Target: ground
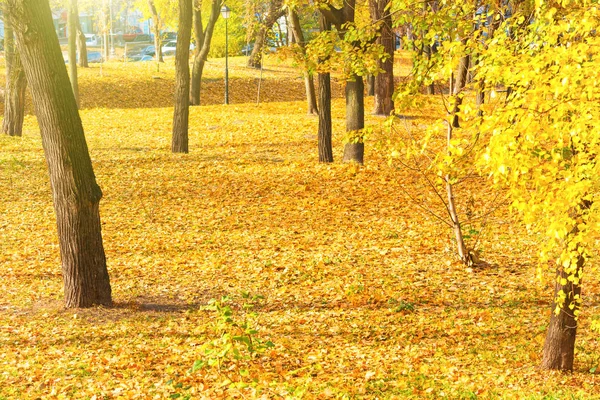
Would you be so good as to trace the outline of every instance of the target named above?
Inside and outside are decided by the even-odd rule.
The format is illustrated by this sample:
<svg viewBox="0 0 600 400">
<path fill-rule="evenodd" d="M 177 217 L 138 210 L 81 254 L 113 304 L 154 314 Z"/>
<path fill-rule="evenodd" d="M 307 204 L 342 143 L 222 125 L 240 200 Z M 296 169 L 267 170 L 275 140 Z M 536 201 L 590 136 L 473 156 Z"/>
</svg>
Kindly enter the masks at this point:
<svg viewBox="0 0 600 400">
<path fill-rule="evenodd" d="M 345 115 L 340 83 L 335 85 L 334 116 L 334 164 L 317 164 L 317 118 L 306 115 L 301 75 L 298 69 L 271 58 L 262 75 L 260 104 L 256 104 L 259 71 L 243 68 L 244 58 L 232 59 L 231 106 L 223 106 L 222 60 L 211 60 L 207 67 L 202 106 L 190 108 L 190 154 L 170 154 L 174 66 L 168 62 L 156 72 L 156 64 L 110 63 L 81 71 L 81 114 L 98 182 L 105 193 L 100 205 L 104 239 L 115 307 L 65 311 L 62 306 L 62 283 L 51 192 L 35 117 L 27 115 L 23 139 L 0 136 L 0 375 L 0 399 L 257 398 L 432 398 L 600 399 L 600 380 L 596 374 L 600 356 L 597 335 L 589 329 L 592 318 L 600 313 L 596 272 L 584 283 L 585 301 L 578 334 L 575 373 L 563 374 L 538 370 L 552 291 L 535 277 L 539 239 L 527 233 L 516 217 L 503 208 L 491 216 L 479 236 L 478 247 L 486 264 L 468 269 L 456 261 L 450 231 L 408 197 L 428 190 L 412 171 L 388 164 L 383 118 L 367 115 L 367 123 L 375 132 L 366 141 L 365 167 L 340 163 Z M 458 188 L 459 206 L 469 199 L 483 205 L 493 198 L 484 179 Z M 433 97 L 426 108 L 401 114 L 419 128 L 430 123 L 441 108 Z"/>
</svg>

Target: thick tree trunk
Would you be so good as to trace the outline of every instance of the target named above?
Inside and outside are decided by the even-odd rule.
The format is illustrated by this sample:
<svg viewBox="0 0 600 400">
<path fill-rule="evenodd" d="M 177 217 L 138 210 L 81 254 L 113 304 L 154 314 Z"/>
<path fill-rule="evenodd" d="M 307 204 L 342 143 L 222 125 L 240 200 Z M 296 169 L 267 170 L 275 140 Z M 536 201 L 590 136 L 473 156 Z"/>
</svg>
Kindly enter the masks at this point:
<svg viewBox="0 0 600 400">
<path fill-rule="evenodd" d="M 389 116 L 394 110 L 393 96 L 394 90 L 394 81 L 393 70 L 395 46 L 395 37 L 392 28 L 392 19 L 389 6 L 391 2 L 390 0 L 370 0 L 370 8 L 373 21 L 382 21 L 380 32 L 380 36 L 376 41 L 383 46 L 384 50 L 389 56 L 385 61 L 378 60 L 379 68 L 384 71 L 379 73 L 375 78 L 374 93 L 374 109 L 373 114 L 378 115 Z"/>
<path fill-rule="evenodd" d="M 57 223 L 63 274 L 66 307 L 86 307 L 94 305 L 111 305 L 111 290 L 102 241 L 99 208 L 102 192 L 96 182 L 81 122 L 54 27 L 48 0 L 7 0 L 8 6 L 14 10 L 17 17 L 11 19 L 15 32 L 17 45 L 30 88 L 41 132 L 44 150 L 49 171 Z"/>
<path fill-rule="evenodd" d="M 188 153 L 188 147 L 189 100 L 190 82 L 189 57 L 189 51 L 191 34 L 193 6 L 192 0 L 179 0 L 179 25 L 175 59 L 176 69 L 175 100 L 173 126 L 172 147 L 172 152 L 177 153 Z"/>
<path fill-rule="evenodd" d="M 276 21 L 285 13 L 282 8 L 283 4 L 283 0 L 269 0 L 269 7 L 264 20 L 255 38 L 254 46 L 246 66 L 253 68 L 260 69 L 262 65 L 262 58 L 263 50 L 266 40 L 268 31 L 271 30 Z"/>
<path fill-rule="evenodd" d="M 77 106 L 79 107 L 78 76 L 77 75 L 77 24 L 78 17 L 77 0 L 70 0 L 68 14 L 68 33 L 69 75 L 72 88 Z"/>
<path fill-rule="evenodd" d="M 87 51 L 86 38 L 81 26 L 79 16 L 77 13 L 76 24 L 77 22 L 77 53 L 79 54 L 79 58 L 78 63 L 79 67 L 87 68 L 89 67 L 88 62 Z"/>
<path fill-rule="evenodd" d="M 154 41 L 155 51 L 155 58 L 157 62 L 164 62 L 161 46 L 160 27 L 161 29 L 159 16 L 155 5 L 153 0 L 148 0 L 148 4 L 150 12 L 152 16 L 153 26 Z"/>
<path fill-rule="evenodd" d="M 573 271 L 571 267 L 567 272 L 562 264 L 558 264 L 556 270 L 556 281 L 551 315 L 543 350 L 541 368 L 565 371 L 572 371 L 573 369 L 577 321 L 576 316 L 581 306 L 581 283 L 585 258 L 582 248 L 576 247 L 577 260 Z M 571 216 L 575 221 L 582 219 L 583 215 L 592 205 L 592 201 L 586 200 L 581 203 L 579 212 L 574 210 Z M 567 239 L 578 236 L 579 230 L 576 224 L 569 234 Z M 558 304 L 561 293 L 564 297 L 564 304 Z M 554 312 L 557 306 L 560 310 L 558 315 Z"/>
<path fill-rule="evenodd" d="M 305 62 L 304 71 L 305 90 L 307 101 L 307 114 L 314 115 L 318 114 L 315 87 L 313 77 L 309 71 L 308 62 Z M 293 42 L 297 43 L 300 47 L 304 56 L 306 55 L 305 47 L 306 46 L 298 15 L 296 11 L 290 6 L 289 13 L 290 30 L 292 33 Z"/>
<path fill-rule="evenodd" d="M 196 0 L 193 19 L 195 36 L 197 46 L 194 57 L 192 72 L 190 92 L 190 105 L 200 105 L 200 101 L 201 81 L 204 67 L 210 48 L 216 22 L 220 14 L 220 10 L 221 0 L 212 0 L 211 7 L 211 13 L 206 28 L 204 32 L 201 15 L 201 2 Z"/>
<path fill-rule="evenodd" d="M 6 82 L 4 100 L 4 109 L 3 132 L 11 136 L 22 136 L 24 115 L 26 86 L 26 79 L 22 64 L 14 42 L 14 35 L 10 19 L 7 15 L 10 11 L 7 7 L 4 7 L 5 60 L 6 62 Z"/>
<path fill-rule="evenodd" d="M 346 98 L 346 128 L 347 134 L 351 141 L 346 144 L 344 149 L 343 162 L 356 162 L 362 164 L 364 159 L 364 144 L 362 141 L 362 131 L 364 128 L 364 84 L 361 76 L 354 75 L 346 84 L 345 94 Z"/>
<path fill-rule="evenodd" d="M 575 284 L 568 281 L 565 285 L 561 284 L 560 280 L 568 277 L 564 271 L 562 265 L 557 267 L 557 275 L 558 281 L 555 285 L 554 298 L 552 305 L 552 311 L 545 341 L 542 358 L 542 368 L 566 371 L 573 371 L 575 342 L 577 325 L 574 312 L 579 309 L 580 304 L 573 299 L 581 297 L 581 284 Z M 557 306 L 556 301 L 559 292 L 566 294 L 565 302 L 558 315 L 554 314 L 554 310 Z M 580 276 L 583 269 L 584 261 L 584 257 L 579 255 L 577 262 L 576 276 Z"/>
</svg>

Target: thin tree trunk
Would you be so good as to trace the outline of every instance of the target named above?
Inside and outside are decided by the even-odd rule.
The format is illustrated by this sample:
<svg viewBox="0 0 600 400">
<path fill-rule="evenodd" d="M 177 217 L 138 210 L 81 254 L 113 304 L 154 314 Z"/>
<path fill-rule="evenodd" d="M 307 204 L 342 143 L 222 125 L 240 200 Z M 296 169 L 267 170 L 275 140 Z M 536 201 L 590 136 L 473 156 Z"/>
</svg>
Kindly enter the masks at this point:
<svg viewBox="0 0 600 400">
<path fill-rule="evenodd" d="M 78 17 L 77 0 L 70 0 L 68 14 L 68 35 L 69 67 L 69 75 L 72 88 L 77 106 L 79 107 L 78 77 L 77 72 L 77 21 Z"/>
<path fill-rule="evenodd" d="M 313 115 L 318 114 L 315 87 L 313 78 L 308 69 L 308 63 L 305 61 L 304 70 L 305 91 L 307 100 L 307 113 Z M 289 10 L 289 16 L 288 20 L 290 23 L 294 41 L 299 45 L 302 50 L 303 55 L 305 56 L 305 49 L 306 45 L 304 39 L 298 15 L 294 9 L 290 7 Z"/>
<path fill-rule="evenodd" d="M 206 28 L 204 32 L 201 15 L 201 2 L 196 0 L 197 3 L 194 8 L 194 28 L 196 43 L 197 45 L 194 57 L 192 72 L 190 92 L 190 105 L 200 105 L 200 101 L 201 81 L 204 67 L 209 51 L 216 23 L 220 14 L 221 0 L 212 0 L 211 7 L 211 13 Z"/>
<path fill-rule="evenodd" d="M 318 133 L 318 144 L 319 162 L 324 163 L 330 163 L 334 161 L 332 147 L 332 129 L 331 106 L 331 96 L 330 73 L 318 73 L 319 91 L 319 101 L 318 114 L 319 118 Z M 319 23 L 321 32 L 327 31 L 331 29 L 331 24 L 327 21 L 325 17 L 321 15 L 319 19 Z"/>
<path fill-rule="evenodd" d="M 89 67 L 88 62 L 86 38 L 81 26 L 79 15 L 77 14 L 76 22 L 77 26 L 77 53 L 79 54 L 79 58 L 78 63 L 79 67 L 87 68 Z"/>
<path fill-rule="evenodd" d="M 319 115 L 318 136 L 318 144 L 319 162 L 326 163 L 333 162 L 332 139 L 331 99 L 330 73 L 318 73 L 319 87 L 319 106 L 318 111 Z"/>
<path fill-rule="evenodd" d="M 364 157 L 364 144 L 362 141 L 362 131 L 364 128 L 364 84 L 361 76 L 354 75 L 346 84 L 345 94 L 346 98 L 346 131 L 351 140 L 345 144 L 343 159 L 344 162 L 356 162 L 363 165 Z"/>
<path fill-rule="evenodd" d="M 94 305 L 112 305 L 111 290 L 102 241 L 99 208 L 102 192 L 96 182 L 81 122 L 54 27 L 48 0 L 7 0 L 8 5 L 15 13 L 11 20 L 16 36 L 16 41 L 32 96 L 35 112 L 38 119 L 46 161 L 48 166 L 56 216 L 61 255 L 66 307 L 86 307 Z"/>
<path fill-rule="evenodd" d="M 383 46 L 384 50 L 388 57 L 385 61 L 378 60 L 378 66 L 382 71 L 375 77 L 374 88 L 374 109 L 373 114 L 378 115 L 389 116 L 394 110 L 393 96 L 394 90 L 394 81 L 393 70 L 395 46 L 395 37 L 392 28 L 392 19 L 390 9 L 391 0 L 370 0 L 370 4 L 371 14 L 373 21 L 382 21 L 380 32 L 381 32 L 377 42 Z"/>
<path fill-rule="evenodd" d="M 467 82 L 467 78 L 469 69 L 470 59 L 470 55 L 464 55 L 460 60 L 456 76 L 456 80 L 454 84 L 452 93 L 455 101 L 454 105 L 453 114 L 452 126 L 456 128 L 460 127 L 458 113 L 460 109 L 464 95 L 463 91 L 466 86 Z"/>
<path fill-rule="evenodd" d="M 25 75 L 18 51 L 15 46 L 13 29 L 8 14 L 11 11 L 5 5 L 4 10 L 5 57 L 6 63 L 6 82 L 4 100 L 4 109 L 3 132 L 11 136 L 22 136 L 24 115 L 26 86 L 27 86 Z"/>
<path fill-rule="evenodd" d="M 172 146 L 172 152 L 177 153 L 188 153 L 188 147 L 189 102 L 190 81 L 189 58 L 189 51 L 191 34 L 193 7 L 192 0 L 179 0 L 179 26 L 176 50 L 176 58 L 175 62 L 176 66 L 175 103 L 174 112 L 173 127 Z"/>
<path fill-rule="evenodd" d="M 365 76 L 366 95 L 369 96 L 375 96 L 375 76 L 371 74 Z"/>
<path fill-rule="evenodd" d="M 150 12 L 152 16 L 153 26 L 154 39 L 155 53 L 155 58 L 157 62 L 164 62 L 161 45 L 160 28 L 161 29 L 159 16 L 155 5 L 153 0 L 148 0 L 148 4 Z"/>
<path fill-rule="evenodd" d="M 284 10 L 282 8 L 283 4 L 282 0 L 269 0 L 269 7 L 264 21 L 260 26 L 260 28 L 256 36 L 253 49 L 247 63 L 248 67 L 259 69 L 262 64 L 262 56 L 268 32 L 279 18 L 285 14 Z"/>
<path fill-rule="evenodd" d="M 470 266 L 473 264 L 472 257 L 465 244 L 461 226 L 458 215 L 453 190 L 452 178 L 449 174 L 444 177 L 446 184 L 446 188 L 448 203 L 448 212 L 451 219 L 452 225 L 457 247 L 457 252 L 461 260 L 465 265 Z M 448 124 L 447 133 L 447 146 L 449 150 L 451 144 L 453 133 L 453 128 L 451 124 Z"/>
</svg>

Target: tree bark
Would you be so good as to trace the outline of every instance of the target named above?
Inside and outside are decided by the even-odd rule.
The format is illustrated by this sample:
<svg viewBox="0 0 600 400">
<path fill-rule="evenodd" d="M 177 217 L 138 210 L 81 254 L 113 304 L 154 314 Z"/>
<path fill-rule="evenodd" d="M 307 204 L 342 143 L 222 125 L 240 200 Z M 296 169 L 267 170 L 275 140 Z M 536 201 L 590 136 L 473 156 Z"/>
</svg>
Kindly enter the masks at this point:
<svg viewBox="0 0 600 400">
<path fill-rule="evenodd" d="M 155 5 L 153 0 L 148 0 L 148 4 L 150 12 L 152 16 L 153 26 L 154 39 L 155 53 L 155 59 L 159 62 L 164 62 L 161 46 L 160 27 L 161 29 L 159 16 Z"/>
<path fill-rule="evenodd" d="M 380 35 L 377 40 L 377 43 L 382 45 L 385 52 L 389 57 L 383 62 L 380 58 L 378 61 L 379 68 L 384 71 L 375 76 L 374 91 L 374 109 L 373 114 L 378 115 L 389 116 L 394 110 L 393 96 L 394 90 L 394 82 L 393 69 L 395 46 L 395 40 L 394 33 L 392 29 L 392 19 L 390 11 L 390 0 L 370 0 L 370 4 L 371 16 L 373 21 L 381 21 Z"/>
<path fill-rule="evenodd" d="M 79 55 L 78 66 L 84 68 L 89 68 L 88 62 L 87 51 L 86 38 L 84 33 L 82 29 L 78 13 L 77 14 L 76 22 L 77 26 L 77 52 Z"/>
<path fill-rule="evenodd" d="M 346 99 L 346 132 L 349 142 L 345 144 L 343 159 L 344 162 L 351 161 L 362 164 L 364 159 L 364 144 L 362 141 L 362 131 L 364 128 L 364 85 L 363 78 L 353 73 L 348 79 L 346 83 L 345 95 Z M 331 25 L 335 26 L 341 38 L 345 36 L 345 24 L 354 23 L 356 0 L 348 0 L 343 3 L 343 7 L 339 9 L 329 5 L 325 7 L 319 8 L 320 13 Z M 353 45 L 358 46 L 358 42 Z"/>
<path fill-rule="evenodd" d="M 318 133 L 318 144 L 319 162 L 324 163 L 330 163 L 334 161 L 332 147 L 332 128 L 331 105 L 331 96 L 330 73 L 318 73 L 319 91 L 319 101 L 318 114 L 319 118 Z M 321 32 L 327 31 L 331 29 L 331 24 L 327 21 L 325 17 L 321 15 L 319 19 L 319 23 Z"/>
<path fill-rule="evenodd" d="M 365 76 L 366 95 L 369 96 L 374 96 L 375 94 L 375 76 L 371 74 Z"/>
<path fill-rule="evenodd" d="M 332 147 L 332 129 L 331 106 L 331 96 L 330 73 L 318 73 L 319 87 L 319 104 L 318 113 L 319 117 L 318 134 L 318 144 L 319 162 L 324 163 L 330 163 L 334 161 Z"/>
<path fill-rule="evenodd" d="M 256 36 L 253 49 L 246 66 L 253 68 L 260 69 L 262 65 L 262 58 L 263 48 L 266 41 L 268 31 L 272 28 L 276 21 L 285 13 L 282 8 L 283 4 L 282 0 L 269 0 L 268 10 L 264 20 L 261 24 L 258 32 Z"/>
<path fill-rule="evenodd" d="M 305 91 L 307 99 L 307 114 L 314 115 L 318 114 L 315 87 L 313 78 L 308 69 L 308 63 L 305 62 L 303 74 L 304 74 L 305 87 Z M 288 20 L 290 23 L 293 36 L 294 42 L 298 44 L 302 50 L 303 57 L 307 56 L 305 49 L 306 46 L 299 19 L 297 12 L 293 8 L 289 7 L 289 16 Z"/>
<path fill-rule="evenodd" d="M 579 246 L 574 250 L 578 253 L 574 271 L 567 273 L 562 264 L 557 264 L 555 289 L 550 320 L 543 350 L 541 368 L 565 371 L 572 371 L 573 369 L 577 321 L 576 316 L 581 304 L 581 282 L 585 258 L 582 250 Z M 590 209 L 593 201 L 585 200 L 581 203 L 579 211 L 573 211 L 571 217 L 576 221 L 581 219 L 584 212 Z M 578 236 L 579 230 L 576 223 L 566 239 Z M 557 300 L 560 292 L 566 296 L 561 307 Z M 569 275 L 579 278 L 573 281 L 569 281 Z M 557 307 L 561 308 L 557 315 L 554 311 Z"/>
<path fill-rule="evenodd" d="M 4 12 L 5 57 L 6 63 L 6 82 L 4 100 L 4 108 L 3 131 L 6 134 L 12 136 L 22 136 L 25 104 L 25 96 L 27 83 L 19 54 L 15 46 L 13 29 L 11 24 L 10 17 L 7 16 L 10 11 L 6 5 L 3 10 Z"/>
<path fill-rule="evenodd" d="M 77 7 L 77 0 L 70 0 L 68 14 L 68 39 L 69 75 L 71 84 L 77 107 L 79 107 L 78 76 L 77 75 L 77 27 L 78 12 Z"/>
<path fill-rule="evenodd" d="M 425 45 L 424 48 L 424 52 L 429 65 L 431 62 L 432 54 L 434 53 L 434 49 L 433 46 L 429 45 Z M 435 84 L 436 83 L 432 82 L 430 84 L 426 86 L 426 94 L 429 95 L 434 95 L 435 93 Z"/>
<path fill-rule="evenodd" d="M 465 87 L 466 87 L 470 61 L 470 55 L 466 55 L 461 57 L 458 68 L 456 80 L 453 86 L 452 93 L 455 99 L 453 114 L 452 126 L 456 128 L 460 127 L 458 113 L 460 109 L 464 95 L 463 91 Z"/>
<path fill-rule="evenodd" d="M 575 284 L 569 281 L 564 285 L 560 284 L 560 279 L 567 279 L 567 275 L 564 271 L 562 266 L 557 266 L 556 274 L 559 281 L 555 284 L 554 299 L 552 305 L 552 310 L 542 355 L 542 368 L 556 370 L 569 371 L 573 371 L 575 342 L 577 327 L 577 321 L 573 312 L 579 309 L 579 303 L 573 299 L 581 297 L 581 284 Z M 557 295 L 561 291 L 566 294 L 565 302 L 557 315 L 553 312 L 557 305 L 556 302 Z M 578 255 L 577 264 L 576 276 L 580 276 L 583 269 L 584 261 L 583 255 Z M 574 307 L 571 311 L 570 307 Z"/>
<path fill-rule="evenodd" d="M 111 290 L 102 241 L 99 208 L 102 191 L 96 182 L 81 122 L 54 27 L 48 0 L 7 0 L 8 5 L 13 12 L 11 20 L 16 36 L 16 41 L 32 96 L 35 112 L 37 116 L 50 177 L 60 245 L 66 307 L 86 307 L 94 305 L 112 305 Z"/>
<path fill-rule="evenodd" d="M 209 52 L 215 25 L 220 14 L 221 0 L 212 0 L 211 7 L 211 13 L 205 30 L 204 32 L 201 14 L 201 0 L 195 0 L 194 13 L 193 19 L 195 36 L 197 46 L 195 52 L 192 71 L 190 94 L 190 105 L 200 105 L 201 80 L 205 63 Z"/>
<path fill-rule="evenodd" d="M 189 67 L 189 51 L 191 34 L 193 7 L 192 0 L 179 0 L 179 25 L 175 57 L 176 71 L 175 100 L 173 125 L 172 148 L 172 152 L 177 153 L 188 153 L 188 135 L 189 113 L 190 70 Z"/>
<path fill-rule="evenodd" d="M 345 93 L 346 99 L 346 132 L 350 137 L 350 141 L 345 144 L 343 159 L 344 162 L 356 162 L 363 165 L 364 155 L 364 144 L 362 141 L 362 131 L 364 128 L 364 84 L 361 76 L 354 75 L 346 83 Z"/>
</svg>

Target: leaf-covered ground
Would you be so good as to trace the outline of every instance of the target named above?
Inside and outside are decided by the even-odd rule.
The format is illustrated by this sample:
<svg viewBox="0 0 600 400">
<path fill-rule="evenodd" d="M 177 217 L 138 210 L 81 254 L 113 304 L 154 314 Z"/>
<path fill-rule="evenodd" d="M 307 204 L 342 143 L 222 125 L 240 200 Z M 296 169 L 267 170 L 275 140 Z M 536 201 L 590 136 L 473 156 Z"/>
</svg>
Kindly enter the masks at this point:
<svg viewBox="0 0 600 400">
<path fill-rule="evenodd" d="M 278 65 L 265 74 L 264 103 L 255 105 L 254 72 L 240 67 L 233 75 L 232 104 L 193 107 L 190 116 L 190 155 L 170 154 L 172 66 L 155 73 L 152 66 L 109 64 L 82 72 L 82 117 L 97 178 L 104 192 L 101 215 L 115 308 L 62 309 L 62 281 L 49 183 L 36 118 L 27 115 L 24 138 L 0 138 L 0 399 L 259 398 L 463 398 L 600 399 L 600 380 L 595 373 L 600 357 L 597 337 L 589 328 L 591 318 L 600 312 L 597 280 L 592 275 L 586 282 L 584 308 L 578 333 L 576 371 L 572 374 L 551 373 L 537 369 L 549 312 L 550 290 L 535 279 L 537 242 L 503 209 L 491 217 L 479 241 L 487 266 L 468 270 L 455 261 L 450 232 L 411 201 L 404 191 L 422 198 L 427 189 L 412 171 L 390 167 L 375 145 L 382 136 L 376 132 L 367 144 L 366 165 L 361 167 L 340 164 L 344 124 L 343 99 L 334 100 L 334 165 L 317 164 L 317 118 L 306 116 L 301 82 L 295 69 Z M 456 197 L 483 204 L 493 199 L 481 182 L 460 187 Z M 256 348 L 252 353 L 243 339 L 233 341 L 233 348 L 218 340 L 224 333 L 238 336 L 245 321 L 258 332 L 248 334 Z M 433 105 L 404 116 L 418 127 L 428 123 L 440 107 Z M 209 81 L 204 94 L 207 104 L 220 102 L 223 84 Z M 233 312 L 226 323 L 210 299 L 219 300 Z M 368 115 L 368 124 L 378 130 L 385 121 Z M 206 77 L 216 80 L 222 64 L 216 64 Z"/>
</svg>

